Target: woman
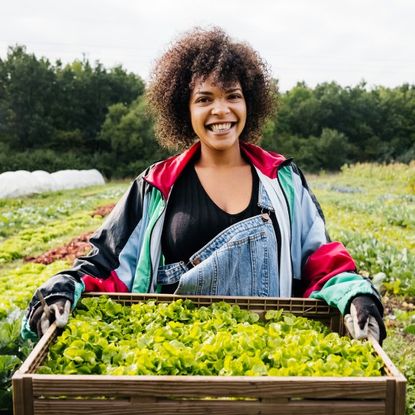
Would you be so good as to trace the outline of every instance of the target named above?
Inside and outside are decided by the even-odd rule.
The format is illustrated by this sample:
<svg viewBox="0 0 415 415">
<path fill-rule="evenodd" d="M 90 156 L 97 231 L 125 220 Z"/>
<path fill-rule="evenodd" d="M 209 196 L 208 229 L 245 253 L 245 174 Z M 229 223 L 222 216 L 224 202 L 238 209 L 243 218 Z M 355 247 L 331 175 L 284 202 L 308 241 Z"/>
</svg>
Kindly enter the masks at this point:
<svg viewBox="0 0 415 415">
<path fill-rule="evenodd" d="M 385 336 L 380 298 L 370 281 L 356 274 L 354 262 L 342 244 L 328 241 L 323 215 L 301 172 L 292 161 L 278 154 L 265 151 L 254 144 L 259 140 L 264 123 L 275 109 L 275 86 L 266 65 L 249 45 L 232 41 L 219 27 L 209 30 L 194 29 L 173 44 L 156 64 L 147 93 L 148 102 L 155 116 L 156 133 L 161 143 L 169 148 L 185 148 L 183 152 L 151 166 L 136 179 L 103 225 L 90 240 L 93 248 L 90 254 L 77 260 L 72 269 L 57 274 L 39 288 L 40 294 L 32 299 L 22 333 L 27 338 L 37 332 L 40 336 L 55 318 L 60 326 L 66 324 L 70 305 L 74 307 L 83 291 L 121 292 L 154 292 L 205 295 L 302 296 L 323 299 L 347 315 L 346 321 L 354 337 L 365 337 L 370 332 L 381 341 Z M 44 297 L 48 306 L 37 297 Z"/>
</svg>

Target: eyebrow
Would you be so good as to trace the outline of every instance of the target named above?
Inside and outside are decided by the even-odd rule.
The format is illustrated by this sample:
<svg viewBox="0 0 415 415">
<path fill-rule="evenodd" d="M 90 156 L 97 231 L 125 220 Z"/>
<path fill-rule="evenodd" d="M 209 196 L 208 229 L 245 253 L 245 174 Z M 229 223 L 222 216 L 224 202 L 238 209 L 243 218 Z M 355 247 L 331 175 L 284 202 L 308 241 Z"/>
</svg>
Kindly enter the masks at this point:
<svg viewBox="0 0 415 415">
<path fill-rule="evenodd" d="M 198 94 L 201 95 L 215 95 L 212 92 L 208 91 L 196 91 L 195 90 L 194 95 Z M 226 93 L 231 93 L 237 91 L 241 91 L 242 93 L 242 89 L 238 87 L 234 88 L 230 88 L 225 90 Z"/>
</svg>

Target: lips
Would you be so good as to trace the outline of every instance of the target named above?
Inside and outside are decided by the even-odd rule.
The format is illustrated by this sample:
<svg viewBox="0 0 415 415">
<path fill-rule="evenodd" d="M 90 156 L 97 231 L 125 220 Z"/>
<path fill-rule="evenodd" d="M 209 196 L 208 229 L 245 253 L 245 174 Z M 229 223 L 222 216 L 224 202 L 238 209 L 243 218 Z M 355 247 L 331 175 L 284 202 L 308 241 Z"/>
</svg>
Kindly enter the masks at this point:
<svg viewBox="0 0 415 415">
<path fill-rule="evenodd" d="M 213 132 L 218 133 L 225 132 L 231 129 L 236 123 L 237 122 L 230 121 L 228 122 L 214 123 L 206 125 L 206 128 Z"/>
</svg>

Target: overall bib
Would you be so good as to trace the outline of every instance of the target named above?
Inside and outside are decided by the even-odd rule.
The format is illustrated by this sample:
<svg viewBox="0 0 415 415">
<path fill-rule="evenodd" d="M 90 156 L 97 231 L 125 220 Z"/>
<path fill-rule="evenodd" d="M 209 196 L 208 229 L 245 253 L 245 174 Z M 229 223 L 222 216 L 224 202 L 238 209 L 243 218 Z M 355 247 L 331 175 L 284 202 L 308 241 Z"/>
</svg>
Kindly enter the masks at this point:
<svg viewBox="0 0 415 415">
<path fill-rule="evenodd" d="M 161 285 L 173 284 L 179 281 L 175 294 L 186 295 L 252 296 L 279 296 L 277 241 L 271 220 L 267 212 L 236 223 L 225 229 L 198 251 L 191 256 L 187 264 L 182 261 L 163 266 L 158 269 L 157 283 Z"/>
</svg>

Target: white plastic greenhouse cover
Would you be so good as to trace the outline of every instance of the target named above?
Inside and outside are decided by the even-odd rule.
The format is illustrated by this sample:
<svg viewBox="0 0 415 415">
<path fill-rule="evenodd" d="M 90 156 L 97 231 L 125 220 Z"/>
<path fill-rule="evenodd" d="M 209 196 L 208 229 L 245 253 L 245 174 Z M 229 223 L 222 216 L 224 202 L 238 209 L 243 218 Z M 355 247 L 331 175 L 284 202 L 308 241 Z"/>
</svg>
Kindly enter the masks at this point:
<svg viewBox="0 0 415 415">
<path fill-rule="evenodd" d="M 105 181 L 101 173 L 95 169 L 89 170 L 63 170 L 52 173 L 40 170 L 32 172 L 22 170 L 5 172 L 0 174 L 0 198 L 13 198 L 32 194 L 65 189 L 70 189 L 105 184 Z"/>
</svg>

